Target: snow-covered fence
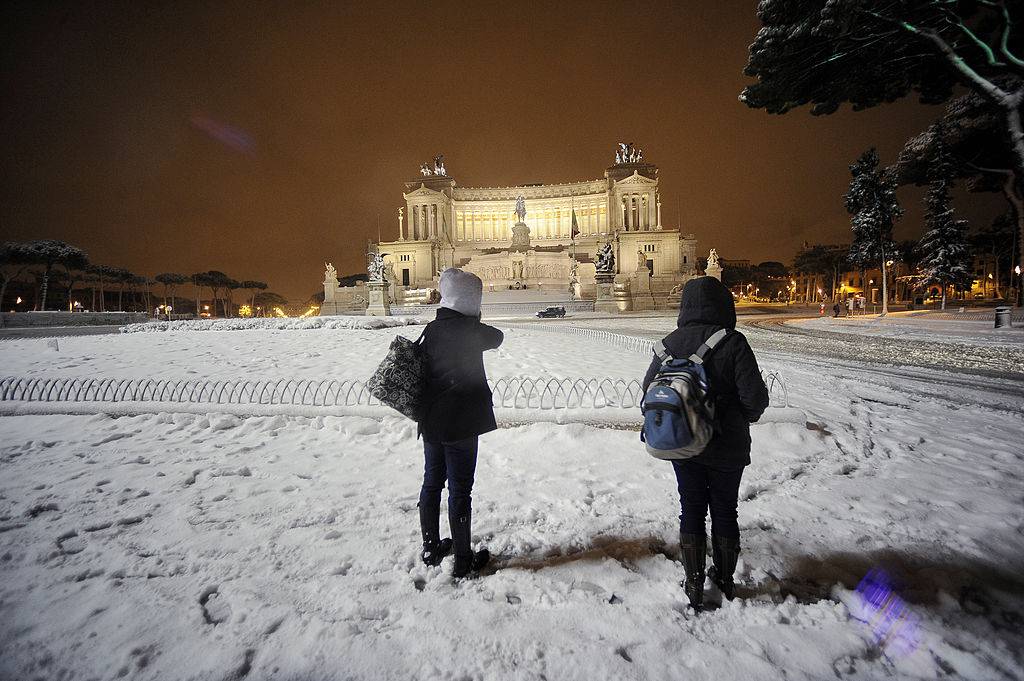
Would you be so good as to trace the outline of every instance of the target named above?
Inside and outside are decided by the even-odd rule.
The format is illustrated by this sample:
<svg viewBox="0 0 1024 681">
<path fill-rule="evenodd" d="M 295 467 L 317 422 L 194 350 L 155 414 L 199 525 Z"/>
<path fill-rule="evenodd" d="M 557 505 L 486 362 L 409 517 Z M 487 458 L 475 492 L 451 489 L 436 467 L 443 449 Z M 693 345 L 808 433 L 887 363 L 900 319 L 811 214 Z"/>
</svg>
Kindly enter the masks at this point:
<svg viewBox="0 0 1024 681">
<path fill-rule="evenodd" d="M 0 380 L 0 401 L 98 403 L 142 402 L 183 404 L 336 407 L 382 406 L 362 381 L 329 379 L 215 380 L 50 378 L 29 378 L 7 377 Z M 600 378 L 554 378 L 515 376 L 489 381 L 493 404 L 496 408 L 553 410 L 596 409 L 639 409 L 643 393 L 639 380 Z M 762 372 L 771 395 L 772 406 L 788 407 L 788 395 L 785 384 L 777 371 Z"/>
<path fill-rule="evenodd" d="M 236 380 L 113 379 L 65 378 L 27 378 L 7 377 L 0 380 L 0 401 L 97 403 L 142 402 L 189 404 L 336 407 L 381 406 L 362 381 L 321 379 Z M 518 409 L 637 409 L 642 395 L 640 383 L 635 380 L 509 377 L 489 381 L 494 406 Z"/>
</svg>

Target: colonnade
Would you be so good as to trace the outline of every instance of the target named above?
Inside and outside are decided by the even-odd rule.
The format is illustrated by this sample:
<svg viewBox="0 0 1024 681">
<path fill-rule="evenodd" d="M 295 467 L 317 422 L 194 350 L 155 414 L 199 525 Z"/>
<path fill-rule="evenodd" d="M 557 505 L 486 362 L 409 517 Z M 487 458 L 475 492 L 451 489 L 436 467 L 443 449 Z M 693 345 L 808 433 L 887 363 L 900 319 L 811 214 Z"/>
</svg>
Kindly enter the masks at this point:
<svg viewBox="0 0 1024 681">
<path fill-rule="evenodd" d="M 442 205 L 436 204 L 422 204 L 409 206 L 410 213 L 408 217 L 409 233 L 409 238 L 413 240 L 422 240 L 431 239 L 440 234 L 441 224 L 441 215 Z M 405 235 L 403 227 L 403 219 L 400 214 L 399 221 L 399 240 L 405 240 Z"/>
<path fill-rule="evenodd" d="M 619 198 L 619 206 L 610 223 L 607 202 L 604 197 L 577 201 L 574 207 L 561 205 L 547 206 L 538 202 L 529 202 L 527 220 L 533 239 L 562 239 L 571 237 L 571 216 L 574 208 L 581 237 L 606 234 L 615 229 L 630 231 L 648 231 L 661 224 L 661 205 L 655 192 L 623 193 Z M 456 204 L 453 216 L 447 216 L 453 224 L 453 240 L 460 242 L 499 242 L 511 240 L 512 227 L 517 219 L 510 209 L 461 208 Z M 408 227 L 410 240 L 432 239 L 440 235 L 442 224 L 441 211 L 452 209 L 437 203 L 409 205 Z M 406 239 L 402 216 L 399 220 L 399 240 Z"/>
<path fill-rule="evenodd" d="M 580 202 L 574 206 L 539 206 L 535 203 L 527 203 L 528 212 L 526 222 L 530 228 L 532 239 L 555 239 L 571 237 L 572 211 L 575 210 L 580 237 L 608 232 L 607 210 L 605 200 L 601 200 Z M 492 210 L 462 209 L 455 207 L 455 240 L 462 242 L 495 241 L 500 242 L 510 240 L 516 217 L 510 210 Z"/>
<path fill-rule="evenodd" d="M 639 192 L 622 194 L 620 201 L 620 216 L 621 222 L 620 227 L 626 231 L 644 231 L 652 229 L 661 224 L 660 201 L 652 192 Z M 652 201 L 652 195 L 656 198 Z"/>
</svg>

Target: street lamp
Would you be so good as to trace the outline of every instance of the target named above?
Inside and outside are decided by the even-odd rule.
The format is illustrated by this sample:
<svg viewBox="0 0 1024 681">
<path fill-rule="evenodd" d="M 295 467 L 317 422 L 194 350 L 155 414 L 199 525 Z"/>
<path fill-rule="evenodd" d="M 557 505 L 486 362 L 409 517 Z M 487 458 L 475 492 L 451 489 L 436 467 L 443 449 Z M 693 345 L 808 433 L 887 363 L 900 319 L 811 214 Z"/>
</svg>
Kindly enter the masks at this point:
<svg viewBox="0 0 1024 681">
<path fill-rule="evenodd" d="M 1021 302 L 1023 297 L 1021 288 L 1024 281 L 1021 281 L 1021 267 L 1019 264 L 1015 267 L 1014 271 L 1018 278 L 1017 297 L 1017 305 L 1021 307 Z"/>
</svg>

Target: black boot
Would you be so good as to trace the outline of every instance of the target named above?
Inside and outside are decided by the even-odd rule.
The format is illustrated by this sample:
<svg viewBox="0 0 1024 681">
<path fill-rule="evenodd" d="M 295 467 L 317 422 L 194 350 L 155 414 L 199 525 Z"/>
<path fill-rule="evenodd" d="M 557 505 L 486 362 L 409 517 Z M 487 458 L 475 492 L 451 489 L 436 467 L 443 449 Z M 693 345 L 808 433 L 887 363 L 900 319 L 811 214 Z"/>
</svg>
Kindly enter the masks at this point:
<svg viewBox="0 0 1024 681">
<path fill-rule="evenodd" d="M 439 566 L 444 557 L 450 553 L 452 545 L 452 539 L 439 539 L 439 507 L 427 508 L 420 502 L 419 512 L 423 549 L 421 555 L 424 564 L 431 566 Z"/>
<path fill-rule="evenodd" d="M 681 555 L 686 577 L 683 583 L 684 591 L 690 603 L 690 608 L 699 613 L 703 607 L 703 598 L 706 562 L 706 536 L 702 534 L 692 534 L 680 533 Z"/>
<path fill-rule="evenodd" d="M 725 598 L 731 601 L 735 594 L 735 586 L 733 577 L 738 559 L 740 547 L 739 538 L 723 537 L 712 535 L 712 549 L 714 566 L 710 570 L 708 575 L 720 590 Z"/>
<path fill-rule="evenodd" d="M 453 540 L 452 541 L 455 557 L 455 562 L 452 574 L 454 578 L 462 578 L 468 576 L 472 576 L 488 563 L 489 553 L 486 549 L 474 553 L 471 548 L 471 510 L 454 509 L 449 507 L 449 518 Z"/>
</svg>

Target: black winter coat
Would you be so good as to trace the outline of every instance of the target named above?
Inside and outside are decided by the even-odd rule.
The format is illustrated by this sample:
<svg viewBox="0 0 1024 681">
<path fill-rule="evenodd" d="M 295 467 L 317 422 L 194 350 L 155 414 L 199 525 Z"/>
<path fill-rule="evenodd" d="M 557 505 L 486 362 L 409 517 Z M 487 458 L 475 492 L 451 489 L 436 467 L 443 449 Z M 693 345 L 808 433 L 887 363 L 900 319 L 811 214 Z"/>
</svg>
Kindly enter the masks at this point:
<svg viewBox="0 0 1024 681">
<path fill-rule="evenodd" d="M 733 329 L 705 359 L 705 369 L 708 379 L 709 397 L 715 400 L 716 410 L 715 432 L 705 452 L 690 460 L 721 470 L 736 470 L 750 464 L 750 442 L 749 424 L 757 421 L 768 404 L 769 396 L 752 350 L 742 333 L 735 331 L 736 317 L 733 296 L 719 280 L 709 277 L 700 277 L 687 283 L 684 289 L 677 326 L 662 342 L 675 358 L 686 358 L 695 352 L 705 340 L 720 328 Z M 660 362 L 655 356 L 642 382 L 645 392 L 660 366 Z"/>
<path fill-rule="evenodd" d="M 422 345 L 428 364 L 428 378 L 426 388 L 425 413 L 418 430 L 425 440 L 432 442 L 453 442 L 496 430 L 496 421 L 493 413 L 491 391 L 487 384 L 482 352 L 499 347 L 503 340 L 503 333 L 495 328 L 481 323 L 478 317 L 466 316 L 448 308 L 439 308 L 435 320 L 429 323 L 424 330 Z"/>
</svg>

